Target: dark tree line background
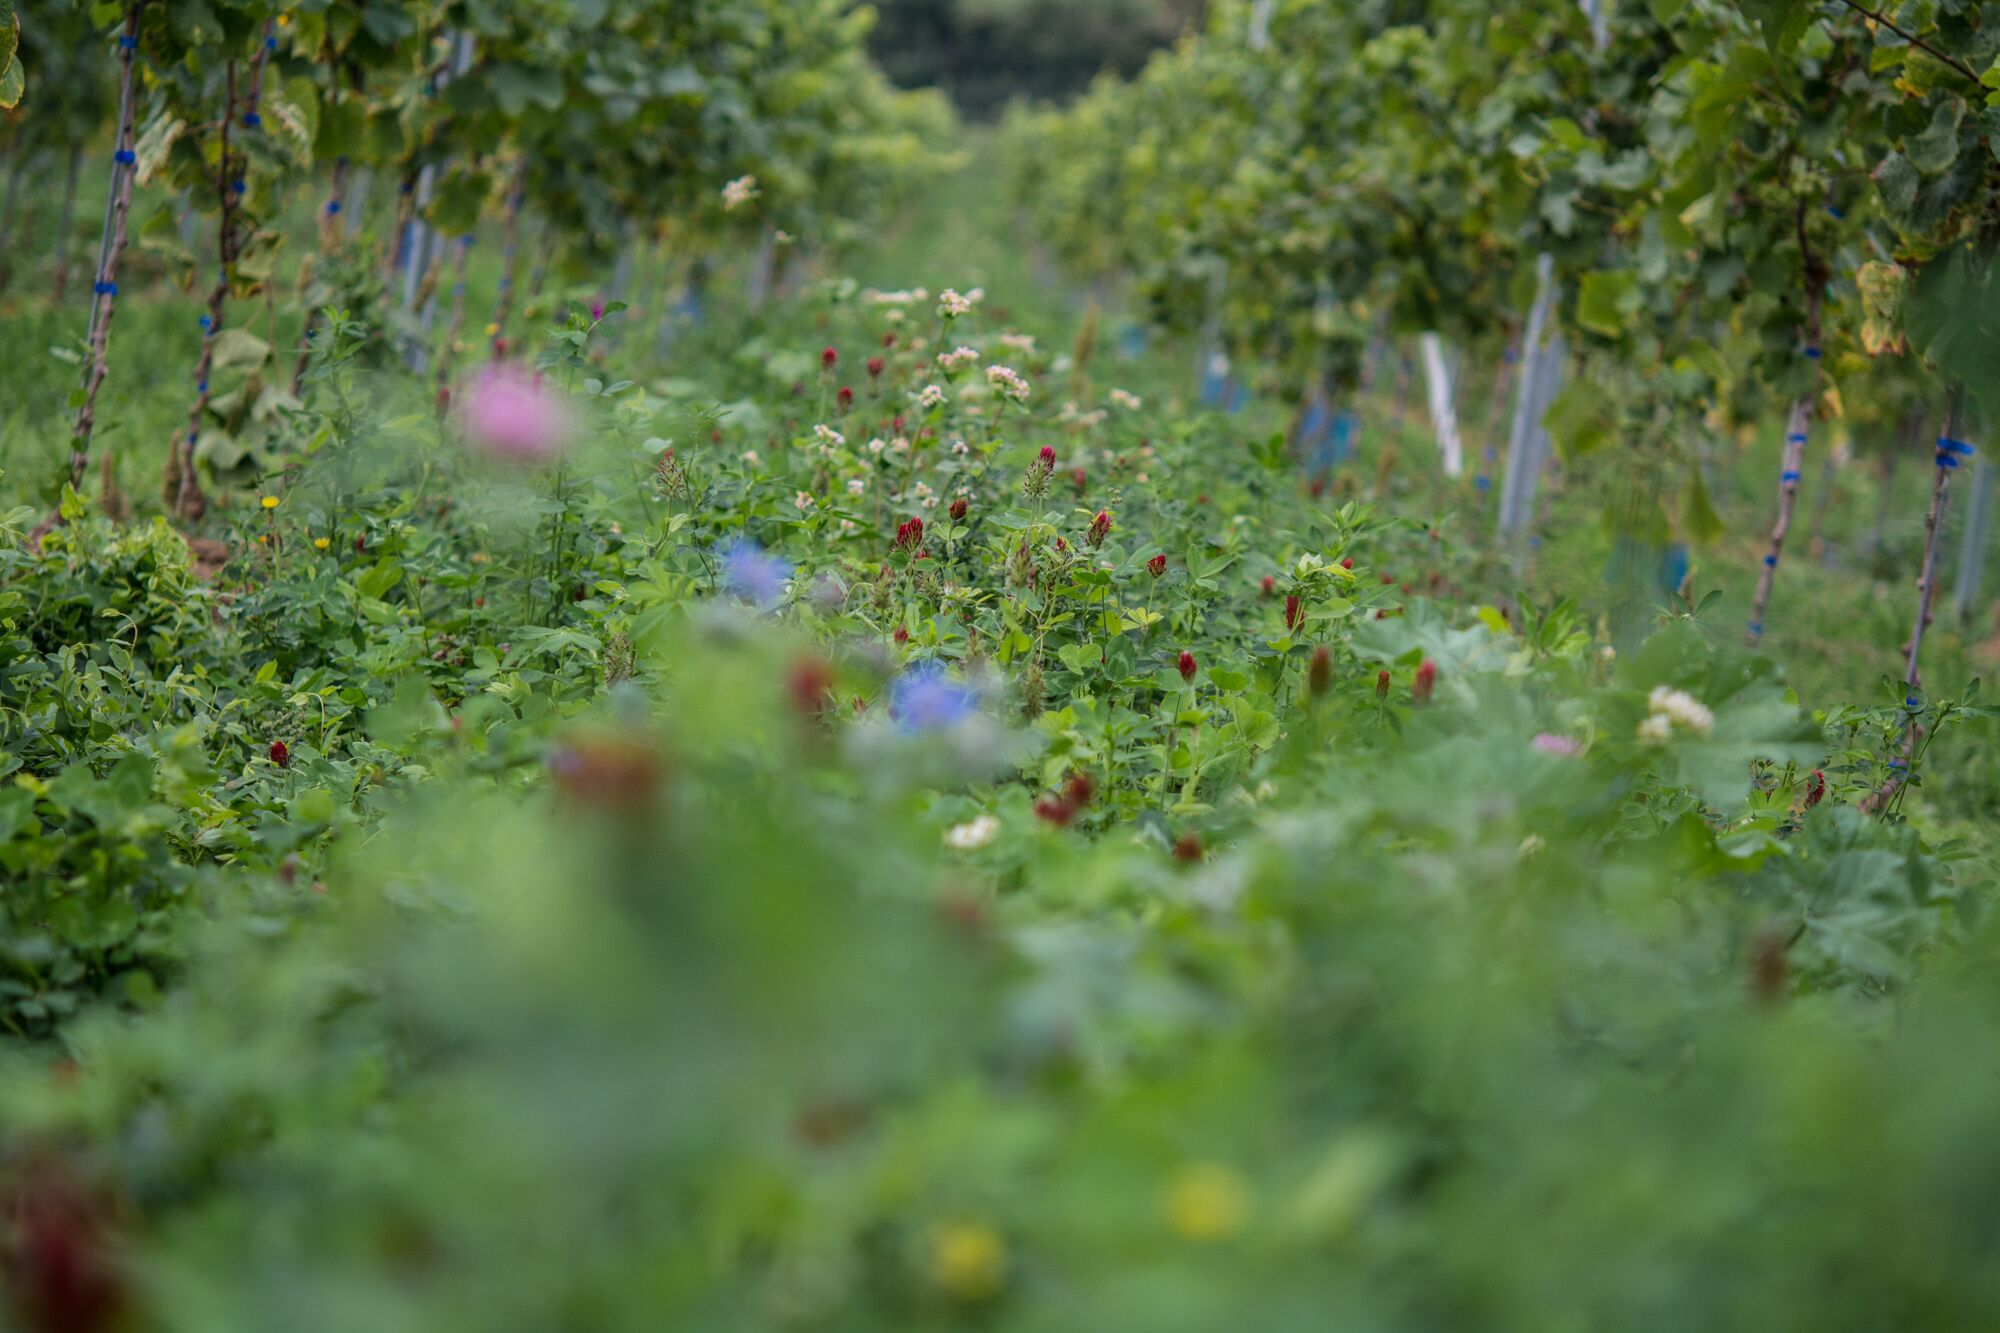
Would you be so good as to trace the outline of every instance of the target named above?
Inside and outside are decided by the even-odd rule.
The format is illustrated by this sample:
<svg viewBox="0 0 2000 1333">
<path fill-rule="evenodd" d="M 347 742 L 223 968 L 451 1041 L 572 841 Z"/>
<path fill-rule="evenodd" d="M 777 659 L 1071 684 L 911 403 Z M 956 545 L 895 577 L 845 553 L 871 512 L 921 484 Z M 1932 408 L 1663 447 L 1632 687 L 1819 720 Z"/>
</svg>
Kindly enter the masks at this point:
<svg viewBox="0 0 2000 1333">
<path fill-rule="evenodd" d="M 891 78 L 904 87 L 938 86 L 954 98 L 964 114 L 978 119 L 990 116 L 1015 97 L 1061 101 L 1083 90 L 1101 70 L 1130 74 L 1138 70 L 1152 51 L 1171 42 L 1201 15 L 1206 0 L 874 0 L 879 20 L 871 43 L 877 59 Z"/>
</svg>

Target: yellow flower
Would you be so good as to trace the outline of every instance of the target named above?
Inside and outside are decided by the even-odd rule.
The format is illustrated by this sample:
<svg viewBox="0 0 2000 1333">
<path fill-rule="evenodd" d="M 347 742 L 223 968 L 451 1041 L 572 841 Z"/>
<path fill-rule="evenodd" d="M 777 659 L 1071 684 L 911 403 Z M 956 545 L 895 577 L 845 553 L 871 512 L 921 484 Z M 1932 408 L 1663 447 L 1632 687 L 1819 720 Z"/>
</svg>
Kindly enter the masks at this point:
<svg viewBox="0 0 2000 1333">
<path fill-rule="evenodd" d="M 330 545 L 330 539 L 323 537 L 314 538 L 313 544 L 315 548 L 323 551 L 328 549 Z"/>
<path fill-rule="evenodd" d="M 499 325 L 495 322 L 489 322 L 485 327 L 485 335 L 489 337 L 496 336 L 499 332 Z"/>
<path fill-rule="evenodd" d="M 261 503 L 262 507 L 267 510 L 274 510 L 280 505 L 281 501 L 279 497 L 267 495 L 261 498 Z"/>
<path fill-rule="evenodd" d="M 1184 1168 L 1169 1185 L 1162 1204 L 1169 1225 L 1181 1238 L 1204 1243 L 1225 1239 L 1241 1231 L 1249 1216 L 1251 1201 L 1249 1186 L 1237 1172 L 1216 1163 L 1201 1163 Z"/>
<path fill-rule="evenodd" d="M 936 1286 L 955 1299 L 968 1302 L 986 1300 L 999 1292 L 1003 1281 L 1006 1259 L 1005 1242 L 997 1232 L 982 1223 L 953 1223 L 939 1227 L 933 1235 L 931 1249 L 931 1277 Z"/>
</svg>

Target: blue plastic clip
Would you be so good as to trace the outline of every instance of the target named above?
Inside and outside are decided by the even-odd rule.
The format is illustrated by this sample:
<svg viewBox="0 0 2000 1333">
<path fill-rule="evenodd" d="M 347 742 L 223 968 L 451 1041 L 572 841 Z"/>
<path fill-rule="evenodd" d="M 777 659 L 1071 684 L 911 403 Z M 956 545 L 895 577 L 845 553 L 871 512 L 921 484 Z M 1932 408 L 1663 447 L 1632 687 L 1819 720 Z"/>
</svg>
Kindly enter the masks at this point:
<svg viewBox="0 0 2000 1333">
<path fill-rule="evenodd" d="M 1810 346 L 1804 349 L 1804 355 L 1810 359 L 1820 359 L 1822 356 L 1822 349 L 1815 346 Z"/>
<path fill-rule="evenodd" d="M 1763 562 L 1765 567 L 1774 569 L 1778 563 L 1778 556 L 1774 554 L 1768 554 L 1763 557 Z"/>
<path fill-rule="evenodd" d="M 1905 703 L 1905 707 L 1911 709 L 1917 709 L 1921 708 L 1921 702 L 1914 696 L 1906 696 Z"/>
<path fill-rule="evenodd" d="M 203 330 L 207 330 L 211 328 L 213 323 L 211 315 L 204 314 L 199 317 L 199 325 Z"/>
<path fill-rule="evenodd" d="M 247 192 L 247 184 L 245 180 L 239 178 L 231 181 L 231 187 L 234 193 L 243 194 Z"/>
<path fill-rule="evenodd" d="M 1804 444 L 1809 442 L 1809 436 L 1804 433 L 1794 433 L 1787 436 L 1787 442 L 1791 443 Z"/>
<path fill-rule="evenodd" d="M 94 282 L 93 289 L 94 294 L 101 296 L 116 296 L 118 292 L 117 283 L 105 281 Z"/>
<path fill-rule="evenodd" d="M 1787 470 L 1781 473 L 1781 482 L 1790 483 L 1800 482 L 1801 478 L 1801 472 L 1794 470 Z"/>
<path fill-rule="evenodd" d="M 267 51 L 275 52 L 278 46 L 278 42 L 275 36 L 267 36 L 265 39 L 265 47 Z"/>
<path fill-rule="evenodd" d="M 343 206 L 340 200 L 336 199 L 329 202 L 326 206 L 326 213 L 331 216 L 340 214 Z"/>
<path fill-rule="evenodd" d="M 261 115 L 255 111 L 250 111 L 243 116 L 242 124 L 247 128 L 256 128 L 261 126 Z"/>
<path fill-rule="evenodd" d="M 119 164 L 130 165 L 136 163 L 136 155 L 133 150 L 125 149 L 119 149 L 114 154 L 114 161 Z"/>
<path fill-rule="evenodd" d="M 1754 636 L 1759 636 L 1763 633 L 1764 627 L 1762 621 L 1752 621 L 1748 623 L 1748 630 Z"/>
<path fill-rule="evenodd" d="M 1492 485 L 1490 478 L 1483 476 L 1478 476 L 1475 481 L 1475 486 L 1476 490 L 1482 493 L 1490 491 Z"/>
<path fill-rule="evenodd" d="M 127 51 L 133 51 L 137 49 L 138 43 L 136 36 L 122 35 L 118 39 L 120 48 Z"/>
<path fill-rule="evenodd" d="M 198 382 L 197 389 L 199 393 L 207 393 L 209 388 L 209 382 L 205 379 Z"/>
</svg>

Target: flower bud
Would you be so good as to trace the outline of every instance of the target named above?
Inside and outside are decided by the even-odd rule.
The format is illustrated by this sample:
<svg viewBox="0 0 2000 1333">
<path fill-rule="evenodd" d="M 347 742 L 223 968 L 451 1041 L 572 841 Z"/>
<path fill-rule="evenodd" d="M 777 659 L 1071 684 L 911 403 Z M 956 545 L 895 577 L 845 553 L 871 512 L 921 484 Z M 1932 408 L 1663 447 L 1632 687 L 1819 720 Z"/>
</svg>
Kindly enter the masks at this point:
<svg viewBox="0 0 2000 1333">
<path fill-rule="evenodd" d="M 1323 644 L 1316 648 L 1311 658 L 1307 675 L 1307 682 L 1310 693 L 1316 697 L 1322 696 L 1331 688 L 1333 674 L 1332 663 L 1332 655 L 1329 647 Z"/>
<path fill-rule="evenodd" d="M 1285 597 L 1284 621 L 1288 630 L 1295 633 L 1304 623 L 1304 613 L 1300 598 L 1296 594 Z"/>
<path fill-rule="evenodd" d="M 1167 564 L 1167 558 L 1164 553 L 1154 555 L 1147 563 L 1146 567 L 1151 575 L 1155 578 L 1159 578 L 1164 574 Z"/>
<path fill-rule="evenodd" d="M 269 748 L 269 757 L 272 762 L 282 768 L 289 768 L 290 754 L 288 746 L 281 738 L 273 741 Z"/>
<path fill-rule="evenodd" d="M 1383 669 L 1378 672 L 1376 684 L 1376 694 L 1379 699 L 1385 699 L 1389 696 L 1391 681 L 1391 674 L 1389 670 Z"/>
<path fill-rule="evenodd" d="M 1413 680 L 1413 698 L 1420 704 L 1429 703 L 1432 697 L 1437 677 L 1437 668 L 1434 662 L 1427 658 L 1420 663 Z"/>
<path fill-rule="evenodd" d="M 1179 673 L 1184 681 L 1192 682 L 1197 670 L 1197 663 L 1191 651 L 1184 650 L 1180 653 L 1177 663 Z"/>
<path fill-rule="evenodd" d="M 959 497 L 954 499 L 948 509 L 949 516 L 955 521 L 961 521 L 965 518 L 969 508 L 968 500 L 964 497 Z"/>
</svg>

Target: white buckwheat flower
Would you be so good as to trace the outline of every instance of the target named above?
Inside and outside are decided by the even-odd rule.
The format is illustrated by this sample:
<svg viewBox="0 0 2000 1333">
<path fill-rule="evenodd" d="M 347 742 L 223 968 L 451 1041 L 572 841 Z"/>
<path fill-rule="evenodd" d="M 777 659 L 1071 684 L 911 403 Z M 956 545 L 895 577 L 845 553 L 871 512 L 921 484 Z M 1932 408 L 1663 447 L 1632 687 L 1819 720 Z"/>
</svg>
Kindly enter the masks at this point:
<svg viewBox="0 0 2000 1333">
<path fill-rule="evenodd" d="M 948 289 L 941 293 L 937 309 L 940 316 L 947 319 L 954 319 L 970 313 L 977 299 L 977 295 L 963 295 L 953 289 Z"/>
<path fill-rule="evenodd" d="M 869 453 L 873 455 L 880 455 L 887 446 L 885 441 L 878 437 L 868 440 L 866 447 Z"/>
<path fill-rule="evenodd" d="M 980 360 L 980 354 L 976 349 L 961 345 L 952 351 L 939 354 L 937 360 L 947 373 L 953 373 L 965 366 Z"/>
<path fill-rule="evenodd" d="M 943 389 L 936 385 L 926 385 L 920 393 L 918 399 L 920 406 L 926 409 L 937 407 L 945 401 L 946 396 Z"/>
<path fill-rule="evenodd" d="M 1017 333 L 1008 333 L 1000 336 L 999 342 L 1010 349 L 1025 355 L 1032 355 L 1036 349 L 1036 342 L 1034 336 Z"/>
<path fill-rule="evenodd" d="M 1111 403 L 1122 410 L 1129 411 L 1138 411 L 1143 405 L 1142 400 L 1137 396 L 1124 389 L 1112 389 L 1108 396 Z"/>
<path fill-rule="evenodd" d="M 808 511 L 814 507 L 815 500 L 808 492 L 801 490 L 795 494 L 795 507 L 802 512 Z"/>
<path fill-rule="evenodd" d="M 996 365 L 987 368 L 987 379 L 994 391 L 1016 403 L 1025 403 L 1029 394 L 1029 386 L 1026 380 L 1010 367 Z"/>
<path fill-rule="evenodd" d="M 840 432 L 824 424 L 816 424 L 814 430 L 816 435 L 823 444 L 832 447 L 844 446 L 846 442 L 845 436 Z"/>
<path fill-rule="evenodd" d="M 860 496 L 866 492 L 866 481 L 861 478 L 854 478 L 847 481 L 846 488 L 851 495 Z"/>
<path fill-rule="evenodd" d="M 759 196 L 759 190 L 754 175 L 746 175 L 726 183 L 722 191 L 725 212 L 734 212 L 753 201 Z"/>
</svg>

